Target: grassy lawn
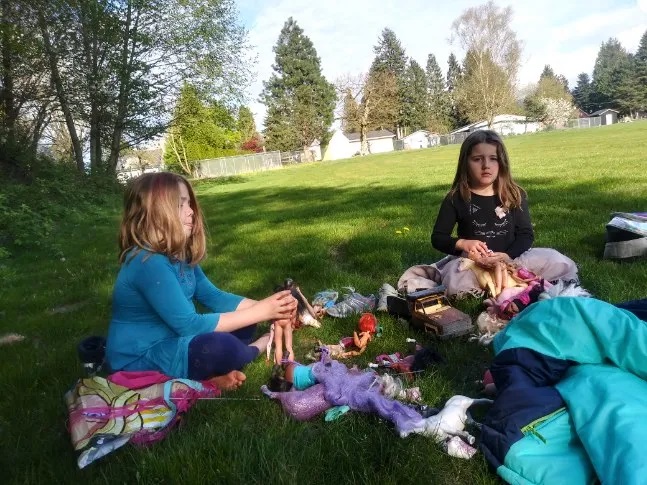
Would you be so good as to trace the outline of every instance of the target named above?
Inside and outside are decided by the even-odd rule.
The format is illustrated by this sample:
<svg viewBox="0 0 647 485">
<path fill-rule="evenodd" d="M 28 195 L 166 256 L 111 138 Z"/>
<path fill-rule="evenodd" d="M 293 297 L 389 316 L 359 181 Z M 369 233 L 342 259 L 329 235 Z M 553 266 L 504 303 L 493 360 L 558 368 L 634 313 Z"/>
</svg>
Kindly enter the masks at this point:
<svg viewBox="0 0 647 485">
<path fill-rule="evenodd" d="M 95 214 L 64 221 L 56 228 L 59 252 L 22 254 L 0 263 L 0 334 L 15 332 L 25 335 L 25 341 L 0 348 L 0 463 L 4 483 L 383 483 L 499 483 L 480 453 L 470 461 L 447 457 L 432 440 L 418 436 L 400 439 L 389 424 L 373 416 L 350 412 L 336 421 L 298 423 L 285 418 L 278 404 L 261 396 L 259 390 L 271 371 L 260 359 L 246 369 L 249 379 L 242 389 L 228 396 L 238 400 L 201 401 L 188 413 L 182 426 L 148 449 L 126 446 L 80 471 L 68 437 L 63 394 L 82 374 L 75 347 L 85 335 L 105 334 L 110 316 L 110 293 L 118 269 L 116 237 L 122 201 L 115 199 L 114 204 Z M 209 255 L 202 267 L 219 288 L 261 299 L 288 275 L 298 282 L 307 297 L 322 289 L 352 286 L 363 294 L 376 293 L 384 281 L 395 285 L 402 272 L 412 264 L 431 263 L 442 256 L 430 246 L 430 234 L 439 205 L 453 178 L 459 145 L 305 165 L 218 181 L 200 181 L 196 186 L 210 229 Z M 610 211 L 647 211 L 647 121 L 606 127 L 534 134 L 506 139 L 515 179 L 528 191 L 537 247 L 553 247 L 574 259 L 579 266 L 582 285 L 600 299 L 616 302 L 647 296 L 647 261 L 623 263 L 601 260 Z M 434 344 L 447 361 L 417 379 L 426 403 L 438 406 L 454 394 L 479 395 L 474 381 L 480 378 L 491 357 L 491 350 L 464 339 Z M 406 350 L 405 338 L 411 335 L 428 344 L 426 337 L 407 329 L 390 317 L 379 317 L 384 332 L 355 363 L 363 366 L 379 354 Z M 296 331 L 297 360 L 302 360 L 317 338 L 329 344 L 353 333 L 357 318 L 338 320 L 326 318 L 321 329 L 308 328 Z M 461 302 L 463 308 L 475 315 L 479 311 L 476 302 Z"/>
</svg>

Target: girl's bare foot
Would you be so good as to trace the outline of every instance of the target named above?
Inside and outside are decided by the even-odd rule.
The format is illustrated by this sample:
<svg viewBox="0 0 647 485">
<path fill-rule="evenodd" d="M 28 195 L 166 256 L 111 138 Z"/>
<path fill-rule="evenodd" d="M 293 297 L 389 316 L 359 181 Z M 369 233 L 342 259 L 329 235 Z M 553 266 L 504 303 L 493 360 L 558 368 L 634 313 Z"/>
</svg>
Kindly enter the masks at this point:
<svg viewBox="0 0 647 485">
<path fill-rule="evenodd" d="M 240 371 L 235 370 L 223 375 L 214 377 L 208 380 L 222 390 L 234 390 L 238 388 L 243 384 L 246 379 L 245 374 Z"/>
<path fill-rule="evenodd" d="M 270 340 L 270 335 L 271 334 L 267 333 L 263 335 L 258 339 L 250 344 L 250 345 L 255 347 L 259 349 L 259 356 L 262 352 L 266 351 L 268 344 Z"/>
</svg>

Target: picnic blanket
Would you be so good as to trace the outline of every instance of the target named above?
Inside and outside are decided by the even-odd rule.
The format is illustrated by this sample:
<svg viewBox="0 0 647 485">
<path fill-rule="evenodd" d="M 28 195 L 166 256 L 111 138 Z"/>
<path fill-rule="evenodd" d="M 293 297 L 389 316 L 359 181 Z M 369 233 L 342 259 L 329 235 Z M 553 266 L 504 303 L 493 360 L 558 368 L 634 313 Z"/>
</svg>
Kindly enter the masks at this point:
<svg viewBox="0 0 647 485">
<path fill-rule="evenodd" d="M 213 384 L 185 379 L 173 379 L 158 372 L 118 372 L 106 378 L 96 376 L 78 380 L 64 396 L 69 415 L 69 429 L 74 449 L 80 452 L 77 462 L 79 468 L 83 468 L 99 458 L 119 448 L 129 442 L 136 444 L 148 444 L 162 439 L 179 420 L 182 414 L 190 408 L 198 398 L 219 396 L 220 392 Z"/>
<path fill-rule="evenodd" d="M 592 298 L 564 298 L 539 301 L 520 313 L 493 341 L 496 356 L 490 369 L 499 393 L 483 422 L 481 448 L 486 458 L 499 475 L 509 483 L 520 484 L 560 483 L 585 484 L 596 482 L 632 484 L 644 483 L 647 467 L 643 449 L 639 446 L 647 432 L 647 323 L 629 311 Z"/>
</svg>

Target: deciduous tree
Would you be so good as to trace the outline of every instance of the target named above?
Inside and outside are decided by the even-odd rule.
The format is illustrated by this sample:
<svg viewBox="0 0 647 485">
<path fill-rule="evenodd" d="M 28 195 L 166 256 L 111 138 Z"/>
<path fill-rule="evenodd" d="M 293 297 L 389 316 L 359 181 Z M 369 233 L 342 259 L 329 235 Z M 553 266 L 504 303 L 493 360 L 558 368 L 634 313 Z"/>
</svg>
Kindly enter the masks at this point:
<svg viewBox="0 0 647 485">
<path fill-rule="evenodd" d="M 452 23 L 452 40 L 457 41 L 466 52 L 464 77 L 455 89 L 459 107 L 471 121 L 486 120 L 490 127 L 495 116 L 515 106 L 514 91 L 522 48 L 516 34 L 511 28 L 512 7 L 500 8 L 491 1 L 486 4 L 465 10 L 463 14 Z"/>
<path fill-rule="evenodd" d="M 382 128 L 396 116 L 399 108 L 398 97 L 398 84 L 394 75 L 387 71 L 379 71 L 355 76 L 346 76 L 338 79 L 336 84 L 339 96 L 343 103 L 342 120 L 342 125 L 356 127 L 360 134 L 360 154 L 365 155 L 369 153 L 367 134 L 370 129 Z"/>
<path fill-rule="evenodd" d="M 36 2 L 32 10 L 38 19 L 39 33 L 52 82 L 74 146 L 75 157 L 79 170 L 85 170 L 84 149 L 76 132 L 82 126 L 89 127 L 90 163 L 93 171 L 114 171 L 120 151 L 128 146 L 153 137 L 164 131 L 170 121 L 175 98 L 184 80 L 191 79 L 205 97 L 233 102 L 238 99 L 248 76 L 246 60 L 246 31 L 239 25 L 234 0 L 126 0 L 118 2 L 107 0 L 55 0 L 51 2 Z"/>
</svg>

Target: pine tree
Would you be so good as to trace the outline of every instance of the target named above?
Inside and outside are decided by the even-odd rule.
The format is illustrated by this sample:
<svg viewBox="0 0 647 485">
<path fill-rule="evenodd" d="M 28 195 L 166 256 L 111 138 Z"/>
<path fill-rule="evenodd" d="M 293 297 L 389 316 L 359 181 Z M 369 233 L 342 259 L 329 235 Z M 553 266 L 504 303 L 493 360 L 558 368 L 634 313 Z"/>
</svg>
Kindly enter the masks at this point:
<svg viewBox="0 0 647 485">
<path fill-rule="evenodd" d="M 638 109 L 644 113 L 647 112 L 647 32 L 646 30 L 641 39 L 638 48 L 634 56 L 634 75 L 638 93 L 637 97 L 638 105 Z"/>
<path fill-rule="evenodd" d="M 405 51 L 395 33 L 390 28 L 385 28 L 382 32 L 377 44 L 373 49 L 376 56 L 373 61 L 370 72 L 382 72 L 386 71 L 391 73 L 399 79 L 403 79 L 407 66 L 407 57 Z"/>
<path fill-rule="evenodd" d="M 425 127 L 428 116 L 427 91 L 427 81 L 425 73 L 421 66 L 415 60 L 411 59 L 407 68 L 404 89 L 403 117 L 402 118 L 404 126 L 409 128 L 412 132 Z"/>
<path fill-rule="evenodd" d="M 428 111 L 427 124 L 427 128 L 431 131 L 442 133 L 447 133 L 452 126 L 451 121 L 451 105 L 449 97 L 449 93 L 445 90 L 445 80 L 441 69 L 437 62 L 434 54 L 429 54 L 426 66 Z"/>
<path fill-rule="evenodd" d="M 447 85 L 447 90 L 450 92 L 454 91 L 460 81 L 462 77 L 462 68 L 458 62 L 456 57 L 452 51 L 448 59 Z"/>
<path fill-rule="evenodd" d="M 251 139 L 256 133 L 256 125 L 251 110 L 246 106 L 241 106 L 238 111 L 237 128 L 241 135 L 242 142 L 245 142 Z"/>
<path fill-rule="evenodd" d="M 320 60 L 312 43 L 291 16 L 283 26 L 277 42 L 273 49 L 275 53 L 275 63 L 272 67 L 274 72 L 265 84 L 260 100 L 267 106 L 267 114 L 265 120 L 265 137 L 268 148 L 287 151 L 307 147 L 316 139 L 325 144 L 329 135 L 328 130 L 333 120 L 333 112 L 335 104 L 335 91 L 333 85 L 326 80 L 321 72 Z"/>
<path fill-rule="evenodd" d="M 452 127 L 456 128 L 464 125 L 467 121 L 464 116 L 460 112 L 455 96 L 455 91 L 463 76 L 462 68 L 458 62 L 456 57 L 452 51 L 448 59 L 447 84 L 447 89 L 450 106 L 450 120 Z"/>
<path fill-rule="evenodd" d="M 556 78 L 556 76 L 551 66 L 549 65 L 545 65 L 543 70 L 540 76 L 540 80 L 546 78 Z"/>
<path fill-rule="evenodd" d="M 378 43 L 373 47 L 375 56 L 368 75 L 380 75 L 387 74 L 395 78 L 398 89 L 394 99 L 384 105 L 397 105 L 396 114 L 395 118 L 386 124 L 385 128 L 389 128 L 395 131 L 400 139 L 406 122 L 405 106 L 407 94 L 406 80 L 407 72 L 407 57 L 405 51 L 395 33 L 390 28 L 385 28 L 378 39 Z M 379 118 L 387 118 L 380 114 Z"/>
<path fill-rule="evenodd" d="M 589 75 L 586 73 L 579 73 L 576 86 L 572 91 L 572 95 L 577 106 L 586 113 L 590 113 L 594 111 L 593 98 L 593 87 Z"/>
<path fill-rule="evenodd" d="M 605 108 L 609 108 L 622 109 L 620 101 L 622 95 L 619 89 L 622 85 L 627 83 L 626 77 L 630 74 L 631 57 L 616 38 L 610 38 L 607 42 L 602 44 L 596 60 L 593 72 L 593 84 L 597 99 L 598 109 Z"/>
<path fill-rule="evenodd" d="M 359 105 L 353 94 L 351 89 L 347 88 L 343 96 L 343 105 L 342 109 L 343 111 L 341 124 L 341 128 L 344 133 L 354 133 L 360 131 L 359 116 Z"/>
</svg>

